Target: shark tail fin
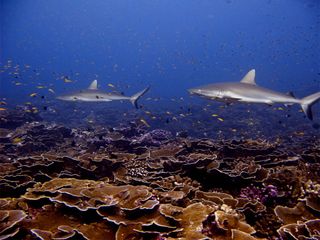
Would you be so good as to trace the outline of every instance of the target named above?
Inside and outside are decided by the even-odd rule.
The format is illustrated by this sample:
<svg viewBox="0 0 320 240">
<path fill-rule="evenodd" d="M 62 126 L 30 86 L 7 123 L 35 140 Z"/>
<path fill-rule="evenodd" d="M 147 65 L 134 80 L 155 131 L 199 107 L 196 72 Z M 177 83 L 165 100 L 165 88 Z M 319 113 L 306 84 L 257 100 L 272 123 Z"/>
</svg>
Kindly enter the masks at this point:
<svg viewBox="0 0 320 240">
<path fill-rule="evenodd" d="M 148 91 L 150 87 L 148 87 L 146 88 L 130 97 L 130 100 L 133 105 L 138 109 L 138 105 L 137 103 L 138 99 L 142 96 Z"/>
<path fill-rule="evenodd" d="M 318 92 L 308 96 L 301 99 L 301 106 L 303 110 L 303 111 L 307 117 L 311 120 L 313 120 L 313 116 L 311 106 L 316 103 L 320 100 L 320 92 Z"/>
</svg>

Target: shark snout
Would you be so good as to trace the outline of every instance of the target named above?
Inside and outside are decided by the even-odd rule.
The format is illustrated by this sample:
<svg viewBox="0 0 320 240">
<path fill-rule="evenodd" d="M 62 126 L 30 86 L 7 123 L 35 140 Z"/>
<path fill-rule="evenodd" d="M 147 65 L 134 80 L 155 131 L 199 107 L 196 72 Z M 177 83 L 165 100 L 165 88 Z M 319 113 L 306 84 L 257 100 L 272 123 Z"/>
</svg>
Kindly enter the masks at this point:
<svg viewBox="0 0 320 240">
<path fill-rule="evenodd" d="M 57 96 L 56 99 L 66 101 L 71 101 L 76 99 L 76 97 L 61 95 L 63 96 Z"/>
<path fill-rule="evenodd" d="M 197 94 L 201 94 L 201 89 L 195 88 L 190 88 L 192 89 L 188 89 L 188 91 L 189 93 L 195 95 L 193 94 L 199 95 Z"/>
<path fill-rule="evenodd" d="M 64 96 L 57 96 L 56 99 L 61 100 L 66 100 L 66 97 Z"/>
<path fill-rule="evenodd" d="M 60 100 L 64 100 L 65 99 L 61 96 L 57 96 L 56 99 Z"/>
</svg>

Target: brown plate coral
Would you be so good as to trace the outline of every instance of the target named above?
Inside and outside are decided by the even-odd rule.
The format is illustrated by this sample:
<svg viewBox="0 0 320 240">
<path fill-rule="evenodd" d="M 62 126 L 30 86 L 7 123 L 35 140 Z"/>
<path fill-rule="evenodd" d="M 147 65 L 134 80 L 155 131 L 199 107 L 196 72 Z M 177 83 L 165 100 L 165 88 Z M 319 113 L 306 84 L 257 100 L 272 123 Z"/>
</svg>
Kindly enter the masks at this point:
<svg viewBox="0 0 320 240">
<path fill-rule="evenodd" d="M 34 116 L 24 116 L 18 112 L 2 116 L 3 128 L 0 140 L 0 239 L 115 239 L 119 240 L 152 239 L 236 239 L 320 239 L 320 142 L 317 136 L 302 136 L 296 140 L 287 140 L 247 139 L 217 140 L 192 138 L 182 133 L 175 136 L 169 131 L 161 129 L 148 130 L 135 122 L 114 128 L 93 127 L 89 129 L 81 128 L 69 128 L 60 125 L 41 122 Z M 28 118 L 31 122 L 23 124 L 21 118 Z"/>
</svg>

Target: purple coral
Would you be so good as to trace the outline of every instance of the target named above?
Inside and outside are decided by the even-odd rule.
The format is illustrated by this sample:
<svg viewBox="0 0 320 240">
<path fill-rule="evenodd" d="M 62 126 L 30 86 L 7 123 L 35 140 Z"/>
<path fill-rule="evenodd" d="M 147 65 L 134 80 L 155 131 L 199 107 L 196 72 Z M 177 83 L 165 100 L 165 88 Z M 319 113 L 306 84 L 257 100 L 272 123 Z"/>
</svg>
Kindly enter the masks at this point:
<svg viewBox="0 0 320 240">
<path fill-rule="evenodd" d="M 164 142 L 172 137 L 172 133 L 169 131 L 164 130 L 160 129 L 155 129 L 136 138 L 136 143 L 149 145 L 160 146 L 163 140 Z"/>
<path fill-rule="evenodd" d="M 241 189 L 240 193 L 240 197 L 252 200 L 256 200 L 264 204 L 273 199 L 277 198 L 279 193 L 277 187 L 273 185 L 268 185 L 263 187 L 259 187 L 252 185 Z"/>
<path fill-rule="evenodd" d="M 150 132 L 149 133 L 153 139 L 161 141 L 162 140 L 167 140 L 171 138 L 172 137 L 172 133 L 169 131 L 161 129 L 156 129 Z"/>
<path fill-rule="evenodd" d="M 226 230 L 219 228 L 217 221 L 215 219 L 215 214 L 213 213 L 211 213 L 203 223 L 203 228 L 201 232 L 205 235 L 211 237 L 218 235 L 220 235 L 222 236 L 226 234 Z"/>
<path fill-rule="evenodd" d="M 126 137 L 128 138 L 139 135 L 140 134 L 145 132 L 145 131 L 141 125 L 138 125 L 134 122 L 130 122 L 129 125 L 122 124 L 121 123 L 119 127 L 113 128 L 110 129 L 112 133 L 114 131 L 122 134 Z"/>
</svg>

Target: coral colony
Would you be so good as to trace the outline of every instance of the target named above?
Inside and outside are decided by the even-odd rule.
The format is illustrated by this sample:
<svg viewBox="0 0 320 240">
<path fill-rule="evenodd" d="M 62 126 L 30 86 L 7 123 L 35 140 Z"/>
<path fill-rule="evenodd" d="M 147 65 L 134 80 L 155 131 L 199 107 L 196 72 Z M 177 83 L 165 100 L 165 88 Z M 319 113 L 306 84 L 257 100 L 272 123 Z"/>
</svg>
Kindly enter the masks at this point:
<svg viewBox="0 0 320 240">
<path fill-rule="evenodd" d="M 320 238 L 320 195 L 319 174 L 320 144 L 317 138 L 307 138 L 303 135 L 295 141 L 235 140 L 214 140 L 188 137 L 185 132 L 173 134 L 169 131 L 160 129 L 149 130 L 145 125 L 133 121 L 115 128 L 70 128 L 56 124 L 44 123 L 37 114 L 28 114 L 18 109 L 1 114 L 0 156 L 1 160 L 0 170 L 0 239 L 118 239 L 155 239 L 159 240 L 172 239 L 316 239 Z M 299 147 L 303 141 L 304 147 Z"/>
</svg>

